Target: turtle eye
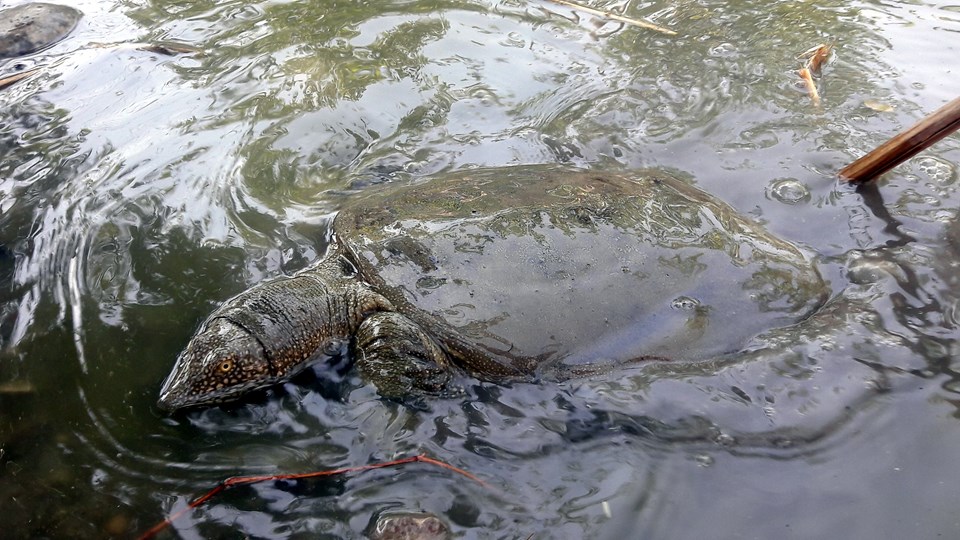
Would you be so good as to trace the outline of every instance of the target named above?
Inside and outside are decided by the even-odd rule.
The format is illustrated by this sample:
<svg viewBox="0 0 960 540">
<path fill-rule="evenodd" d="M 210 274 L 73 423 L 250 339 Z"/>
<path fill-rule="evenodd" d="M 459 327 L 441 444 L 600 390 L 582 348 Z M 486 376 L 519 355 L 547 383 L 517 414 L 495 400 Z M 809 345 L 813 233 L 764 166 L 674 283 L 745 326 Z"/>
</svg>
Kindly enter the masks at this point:
<svg viewBox="0 0 960 540">
<path fill-rule="evenodd" d="M 231 371 L 233 367 L 233 360 L 228 358 L 223 360 L 219 363 L 217 367 L 220 372 L 225 373 Z"/>
</svg>

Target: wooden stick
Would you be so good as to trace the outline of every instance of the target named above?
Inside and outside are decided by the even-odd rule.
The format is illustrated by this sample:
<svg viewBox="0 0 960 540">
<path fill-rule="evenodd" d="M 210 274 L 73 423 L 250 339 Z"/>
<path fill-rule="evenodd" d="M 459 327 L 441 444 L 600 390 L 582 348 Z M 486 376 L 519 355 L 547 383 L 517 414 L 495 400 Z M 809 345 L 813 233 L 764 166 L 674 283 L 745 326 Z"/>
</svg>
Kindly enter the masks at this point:
<svg viewBox="0 0 960 540">
<path fill-rule="evenodd" d="M 914 125 L 881 145 L 874 150 L 842 169 L 838 174 L 841 179 L 850 182 L 864 182 L 884 173 L 960 128 L 960 98 L 956 98 Z"/>
<path fill-rule="evenodd" d="M 609 19 L 639 27 L 654 30 L 669 35 L 676 35 L 675 31 L 644 21 L 621 16 L 608 11 L 599 10 L 564 0 L 548 0 L 551 2 L 578 10 L 600 17 Z"/>
<path fill-rule="evenodd" d="M 810 97 L 814 105 L 820 105 L 820 96 L 810 70 L 809 68 L 803 67 L 798 72 L 798 74 L 802 79 Z"/>
<path fill-rule="evenodd" d="M 39 67 L 34 69 L 30 70 L 19 73 L 13 75 L 0 78 L 0 89 L 5 88 L 21 80 L 31 76 L 39 70 Z"/>
</svg>

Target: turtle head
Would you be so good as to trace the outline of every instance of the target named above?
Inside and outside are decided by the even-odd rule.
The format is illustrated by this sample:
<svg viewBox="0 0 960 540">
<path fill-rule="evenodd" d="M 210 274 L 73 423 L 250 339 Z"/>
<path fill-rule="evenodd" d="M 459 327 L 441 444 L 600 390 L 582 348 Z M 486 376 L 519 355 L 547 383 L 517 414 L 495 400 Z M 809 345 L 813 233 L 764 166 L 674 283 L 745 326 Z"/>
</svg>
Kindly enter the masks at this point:
<svg viewBox="0 0 960 540">
<path fill-rule="evenodd" d="M 249 391 L 269 385 L 278 379 L 260 342 L 243 327 L 225 318 L 218 317 L 207 321 L 200 329 L 177 359 L 172 371 L 163 383 L 158 403 L 159 408 L 169 411 L 196 406 L 207 405 L 234 400 Z"/>
</svg>

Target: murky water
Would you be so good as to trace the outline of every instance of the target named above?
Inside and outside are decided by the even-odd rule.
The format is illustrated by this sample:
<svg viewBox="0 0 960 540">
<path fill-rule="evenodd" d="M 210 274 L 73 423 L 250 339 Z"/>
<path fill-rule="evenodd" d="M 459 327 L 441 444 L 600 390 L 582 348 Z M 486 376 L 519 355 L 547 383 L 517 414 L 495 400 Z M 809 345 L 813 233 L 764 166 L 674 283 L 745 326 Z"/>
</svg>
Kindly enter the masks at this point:
<svg viewBox="0 0 960 540">
<path fill-rule="evenodd" d="M 544 2 L 77 1 L 85 17 L 71 37 L 45 52 L 0 65 L 4 72 L 42 65 L 41 74 L 0 92 L 0 511 L 7 537 L 134 537 L 228 476 L 334 468 L 424 452 L 479 475 L 491 489 L 424 464 L 315 482 L 262 484 L 225 493 L 174 523 L 179 537 L 360 537 L 376 511 L 421 509 L 444 517 L 456 535 L 471 538 L 890 538 L 960 536 L 955 449 L 960 442 L 960 377 L 956 361 L 960 298 L 960 229 L 957 220 L 960 138 L 949 138 L 885 176 L 877 192 L 857 192 L 833 179 L 839 168 L 957 95 L 960 6 L 946 2 L 596 2 L 677 30 L 675 37 L 597 20 Z M 355 194 L 467 167 L 559 162 L 611 171 L 656 166 L 688 179 L 807 250 L 831 284 L 832 300 L 804 324 L 759 336 L 736 361 L 630 370 L 608 377 L 557 384 L 472 387 L 465 399 L 436 401 L 423 411 L 384 401 L 351 374 L 338 386 L 306 376 L 250 404 L 168 417 L 153 408 L 159 385 L 199 321 L 220 302 L 263 278 L 300 269 L 322 253 L 330 216 Z M 836 58 L 823 70 L 821 106 L 813 105 L 796 77 L 797 54 L 826 40 L 837 44 Z M 173 57 L 121 45 L 177 41 L 202 51 Z"/>
</svg>

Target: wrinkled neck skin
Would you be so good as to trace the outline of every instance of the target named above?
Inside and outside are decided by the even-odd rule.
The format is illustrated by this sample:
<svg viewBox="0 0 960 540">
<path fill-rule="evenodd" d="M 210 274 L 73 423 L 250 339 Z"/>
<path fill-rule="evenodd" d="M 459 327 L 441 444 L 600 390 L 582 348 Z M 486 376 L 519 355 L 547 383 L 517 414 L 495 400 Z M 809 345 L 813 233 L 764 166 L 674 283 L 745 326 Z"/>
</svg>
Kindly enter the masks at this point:
<svg viewBox="0 0 960 540">
<path fill-rule="evenodd" d="M 167 410 L 214 404 L 234 400 L 249 392 L 286 380 L 311 364 L 343 353 L 362 321 L 375 312 L 395 310 L 393 305 L 358 278 L 357 269 L 344 254 L 340 246 L 334 243 L 320 262 L 294 275 L 281 277 L 261 283 L 227 301 L 209 316 L 178 358 L 173 370 L 164 382 L 158 406 Z"/>
<path fill-rule="evenodd" d="M 508 351 L 501 351 L 494 354 L 478 346 L 472 341 L 452 327 L 444 320 L 413 305 L 409 302 L 400 288 L 386 283 L 373 267 L 360 255 L 353 252 L 349 244 L 336 244 L 331 249 L 331 254 L 335 249 L 346 260 L 357 269 L 359 279 L 393 306 L 389 311 L 394 311 L 409 319 L 410 323 L 432 339 L 444 357 L 443 362 L 454 370 L 459 369 L 478 379 L 495 382 L 504 382 L 522 380 L 530 380 L 536 370 L 539 359 L 516 357 L 510 355 Z M 409 340 L 411 336 L 397 336 L 397 339 Z M 333 257 L 328 255 L 324 262 Z"/>
</svg>

